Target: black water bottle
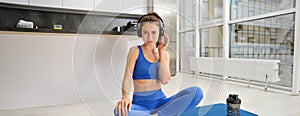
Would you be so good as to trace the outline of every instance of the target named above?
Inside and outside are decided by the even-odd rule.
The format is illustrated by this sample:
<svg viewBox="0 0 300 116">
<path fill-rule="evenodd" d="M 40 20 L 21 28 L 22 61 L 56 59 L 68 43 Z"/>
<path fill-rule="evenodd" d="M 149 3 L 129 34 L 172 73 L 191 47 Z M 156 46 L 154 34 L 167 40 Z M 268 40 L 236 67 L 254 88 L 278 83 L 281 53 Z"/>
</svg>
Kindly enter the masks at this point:
<svg viewBox="0 0 300 116">
<path fill-rule="evenodd" d="M 234 94 L 229 94 L 229 96 L 226 101 L 227 103 L 227 116 L 240 116 L 240 107 L 241 101 L 238 97 L 238 95 Z"/>
</svg>

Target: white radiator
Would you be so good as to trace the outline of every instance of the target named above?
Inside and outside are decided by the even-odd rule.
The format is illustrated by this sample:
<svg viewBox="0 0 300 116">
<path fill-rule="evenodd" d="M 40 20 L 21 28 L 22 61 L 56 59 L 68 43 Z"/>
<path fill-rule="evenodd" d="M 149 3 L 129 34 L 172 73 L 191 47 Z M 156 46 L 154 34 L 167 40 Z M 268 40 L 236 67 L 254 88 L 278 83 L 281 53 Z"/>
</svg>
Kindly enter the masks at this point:
<svg viewBox="0 0 300 116">
<path fill-rule="evenodd" d="M 197 73 L 198 72 L 206 73 L 215 74 L 226 76 L 230 76 L 248 80 L 250 81 L 252 80 L 264 82 L 266 83 L 266 87 L 268 82 L 277 82 L 281 79 L 278 76 L 278 70 L 279 68 L 278 63 L 280 63 L 280 60 L 272 60 L 252 59 L 244 59 L 232 58 L 226 59 L 222 58 L 202 57 L 191 57 L 190 56 L 191 70 Z"/>
</svg>

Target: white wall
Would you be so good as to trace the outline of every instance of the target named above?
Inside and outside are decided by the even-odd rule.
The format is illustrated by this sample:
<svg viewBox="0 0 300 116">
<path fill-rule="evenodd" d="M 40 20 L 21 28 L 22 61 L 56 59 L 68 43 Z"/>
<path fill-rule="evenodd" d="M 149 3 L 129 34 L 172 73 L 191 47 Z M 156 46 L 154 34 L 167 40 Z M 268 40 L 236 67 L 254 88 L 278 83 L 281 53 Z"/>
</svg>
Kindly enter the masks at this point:
<svg viewBox="0 0 300 116">
<path fill-rule="evenodd" d="M 169 51 L 170 55 L 170 69 L 171 75 L 176 75 L 176 39 L 177 29 L 176 25 L 177 17 L 177 2 L 174 0 L 153 0 L 154 4 L 154 12 L 158 13 L 159 17 L 160 15 L 163 20 L 165 25 L 165 33 L 167 33 L 169 37 L 169 46 L 167 50 Z"/>
</svg>

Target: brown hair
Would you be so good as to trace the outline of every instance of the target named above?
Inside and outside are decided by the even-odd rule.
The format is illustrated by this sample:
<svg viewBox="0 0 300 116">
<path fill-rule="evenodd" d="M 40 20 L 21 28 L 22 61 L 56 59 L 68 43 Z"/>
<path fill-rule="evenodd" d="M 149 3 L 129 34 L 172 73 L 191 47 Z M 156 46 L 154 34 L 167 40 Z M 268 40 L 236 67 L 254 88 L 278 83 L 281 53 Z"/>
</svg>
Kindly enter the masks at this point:
<svg viewBox="0 0 300 116">
<path fill-rule="evenodd" d="M 162 27 L 162 22 L 158 14 L 152 11 L 153 12 L 150 12 L 147 14 L 141 17 L 141 20 L 140 18 L 139 23 L 141 23 L 141 26 L 143 26 L 143 23 L 146 22 L 157 22 L 159 27 Z"/>
</svg>

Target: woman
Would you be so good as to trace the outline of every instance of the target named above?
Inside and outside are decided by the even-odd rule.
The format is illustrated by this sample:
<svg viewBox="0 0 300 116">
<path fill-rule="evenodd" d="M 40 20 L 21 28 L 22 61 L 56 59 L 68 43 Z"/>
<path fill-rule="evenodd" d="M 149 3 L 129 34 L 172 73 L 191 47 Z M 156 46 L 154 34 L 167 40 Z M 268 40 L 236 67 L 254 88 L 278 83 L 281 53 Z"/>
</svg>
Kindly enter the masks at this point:
<svg viewBox="0 0 300 116">
<path fill-rule="evenodd" d="M 162 19 L 155 13 L 151 11 L 151 13 L 144 15 L 139 19 L 138 24 L 138 36 L 143 38 L 144 43 L 140 46 L 135 46 L 130 49 L 128 55 L 126 68 L 124 78 L 122 84 L 122 99 L 118 101 L 114 111 L 115 116 L 145 116 L 149 115 L 160 116 L 171 116 L 178 115 L 187 110 L 194 108 L 202 100 L 203 96 L 202 90 L 198 87 L 193 87 L 187 88 L 168 98 L 164 94 L 161 89 L 161 84 L 167 84 L 170 79 L 170 72 L 169 68 L 170 58 L 169 53 L 165 50 L 168 46 L 168 35 L 163 32 L 164 24 Z M 133 80 L 134 92 L 132 102 L 129 94 L 132 80 Z M 159 40 L 164 36 L 165 41 L 163 42 Z"/>
</svg>

